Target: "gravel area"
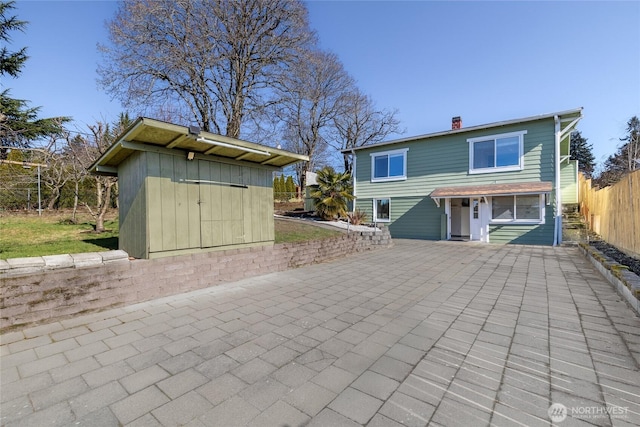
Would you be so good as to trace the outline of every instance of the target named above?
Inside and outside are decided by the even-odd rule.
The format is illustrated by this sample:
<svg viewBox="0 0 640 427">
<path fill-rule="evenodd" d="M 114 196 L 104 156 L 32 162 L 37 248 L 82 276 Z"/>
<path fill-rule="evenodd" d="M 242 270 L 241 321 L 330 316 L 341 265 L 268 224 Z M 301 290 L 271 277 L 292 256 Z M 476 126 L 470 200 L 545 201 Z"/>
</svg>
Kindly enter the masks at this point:
<svg viewBox="0 0 640 427">
<path fill-rule="evenodd" d="M 619 250 L 613 246 L 609 244 L 604 241 L 591 241 L 589 244 L 601 252 L 605 255 L 613 259 L 617 262 L 628 267 L 633 272 L 640 277 L 640 259 L 635 258 L 627 255 Z"/>
</svg>

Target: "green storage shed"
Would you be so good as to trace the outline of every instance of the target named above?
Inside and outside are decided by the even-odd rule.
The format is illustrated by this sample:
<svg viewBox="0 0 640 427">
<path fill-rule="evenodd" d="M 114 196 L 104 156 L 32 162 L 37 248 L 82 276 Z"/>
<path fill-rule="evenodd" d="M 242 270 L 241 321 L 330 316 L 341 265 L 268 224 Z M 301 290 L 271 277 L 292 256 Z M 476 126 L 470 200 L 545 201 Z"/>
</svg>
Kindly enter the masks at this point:
<svg viewBox="0 0 640 427">
<path fill-rule="evenodd" d="M 278 149 L 201 131 L 196 127 L 186 127 L 147 118 L 138 118 L 90 168 L 93 173 L 119 177 L 119 248 L 136 258 L 153 258 L 231 248 L 274 244 L 273 196 L 273 172 L 300 161 L 308 161 L 308 157 Z"/>
</svg>

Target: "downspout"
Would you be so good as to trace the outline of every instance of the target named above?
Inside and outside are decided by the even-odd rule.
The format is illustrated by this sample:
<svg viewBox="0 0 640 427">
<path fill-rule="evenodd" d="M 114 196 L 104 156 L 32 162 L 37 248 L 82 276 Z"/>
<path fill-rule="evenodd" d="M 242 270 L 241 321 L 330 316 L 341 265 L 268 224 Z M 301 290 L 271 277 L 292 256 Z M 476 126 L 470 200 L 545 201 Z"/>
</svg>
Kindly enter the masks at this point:
<svg viewBox="0 0 640 427">
<path fill-rule="evenodd" d="M 554 116 L 555 128 L 555 150 L 554 161 L 555 165 L 554 169 L 555 193 L 555 205 L 554 228 L 554 235 L 553 246 L 557 246 L 561 243 L 562 223 L 561 203 L 560 178 L 560 141 L 561 125 L 560 118 L 556 115 Z"/>
<path fill-rule="evenodd" d="M 353 147 L 351 148 L 352 160 L 352 169 L 353 191 L 353 195 L 354 197 L 352 207 L 352 212 L 356 212 L 356 199 L 357 201 L 356 192 L 356 158 L 355 153 Z"/>
</svg>

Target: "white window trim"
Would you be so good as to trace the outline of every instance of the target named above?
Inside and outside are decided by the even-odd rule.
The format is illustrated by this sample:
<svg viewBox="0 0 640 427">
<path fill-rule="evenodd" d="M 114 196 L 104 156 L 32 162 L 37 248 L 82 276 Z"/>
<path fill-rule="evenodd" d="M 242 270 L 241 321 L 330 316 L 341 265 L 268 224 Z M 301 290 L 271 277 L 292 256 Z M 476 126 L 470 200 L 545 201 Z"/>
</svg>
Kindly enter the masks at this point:
<svg viewBox="0 0 640 427">
<path fill-rule="evenodd" d="M 469 174 L 478 174 L 513 171 L 519 171 L 524 169 L 524 135 L 528 133 L 525 129 L 524 131 L 520 131 L 501 134 L 490 135 L 466 139 L 469 144 Z M 491 167 L 474 169 L 474 152 L 473 147 L 476 142 L 488 141 L 493 140 L 494 142 L 494 154 L 495 152 L 495 142 L 497 139 L 515 137 L 516 135 L 519 139 L 519 160 L 518 165 L 505 166 L 499 167 Z"/>
<path fill-rule="evenodd" d="M 515 198 L 518 196 L 537 195 L 539 200 L 539 206 L 540 218 L 536 220 L 532 219 L 493 219 L 493 196 L 491 199 L 490 207 L 489 211 L 490 215 L 490 219 L 489 224 L 496 225 L 513 224 L 532 225 L 536 225 L 545 224 L 545 219 L 546 209 L 545 198 L 544 193 L 519 193 L 517 194 L 512 194 L 502 195 L 499 197 L 511 196 L 509 197 L 514 197 L 514 206 L 515 216 L 517 217 Z"/>
<path fill-rule="evenodd" d="M 376 223 L 381 223 L 391 222 L 391 197 L 379 197 L 373 199 L 373 222 Z M 379 200 L 388 200 L 389 202 L 389 218 L 387 219 L 378 219 L 377 216 L 377 201 Z"/>
<path fill-rule="evenodd" d="M 402 149 L 387 151 L 372 153 L 370 154 L 371 158 L 371 182 L 379 182 L 398 181 L 407 180 L 407 156 L 408 148 Z M 398 155 L 399 154 L 403 155 L 403 176 L 383 177 L 377 178 L 373 175 L 375 175 L 375 158 L 381 156 L 387 155 L 388 156 Z"/>
</svg>

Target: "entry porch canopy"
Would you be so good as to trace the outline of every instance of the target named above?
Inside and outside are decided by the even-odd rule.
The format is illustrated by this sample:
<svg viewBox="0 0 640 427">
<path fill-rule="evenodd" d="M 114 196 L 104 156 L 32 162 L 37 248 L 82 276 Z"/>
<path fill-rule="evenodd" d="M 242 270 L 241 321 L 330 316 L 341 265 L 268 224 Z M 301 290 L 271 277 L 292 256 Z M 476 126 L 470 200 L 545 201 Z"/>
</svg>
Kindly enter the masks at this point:
<svg viewBox="0 0 640 427">
<path fill-rule="evenodd" d="M 462 198 L 479 198 L 491 196 L 497 196 L 520 195 L 550 193 L 552 190 L 552 182 L 525 182 L 521 183 L 503 183 L 476 185 L 438 187 L 431 192 L 430 196 L 439 208 L 441 199 Z"/>
<path fill-rule="evenodd" d="M 283 150 L 211 133 L 202 131 L 198 127 L 190 126 L 182 126 L 140 116 L 88 170 L 100 175 L 117 176 L 119 164 L 136 151 L 147 151 L 174 155 L 178 152 L 182 152 L 189 160 L 198 159 L 209 159 L 215 157 L 273 167 L 275 170 L 302 161 L 309 161 L 308 157 Z"/>
</svg>

